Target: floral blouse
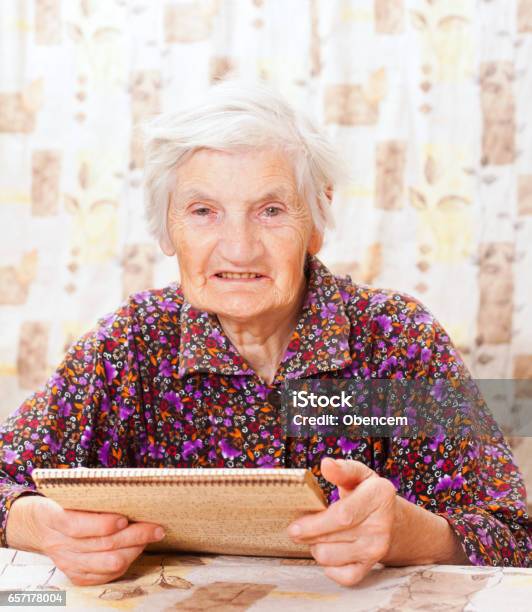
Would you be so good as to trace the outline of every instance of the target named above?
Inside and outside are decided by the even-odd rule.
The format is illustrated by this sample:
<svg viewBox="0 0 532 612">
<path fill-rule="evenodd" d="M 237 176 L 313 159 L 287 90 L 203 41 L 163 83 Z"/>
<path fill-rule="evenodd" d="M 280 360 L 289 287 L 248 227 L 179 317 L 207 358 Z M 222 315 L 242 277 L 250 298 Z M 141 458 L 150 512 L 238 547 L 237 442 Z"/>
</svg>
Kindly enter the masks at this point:
<svg viewBox="0 0 532 612">
<path fill-rule="evenodd" d="M 459 537 L 472 564 L 531 566 L 531 535 L 524 484 L 504 438 L 445 437 L 389 438 L 348 438 L 317 434 L 306 438 L 285 437 L 280 422 L 280 390 L 285 380 L 296 378 L 446 378 L 471 377 L 443 327 L 419 301 L 405 293 L 369 287 L 331 274 L 318 258 L 307 257 L 308 290 L 300 318 L 272 384 L 267 384 L 247 363 L 225 335 L 215 315 L 196 310 L 186 301 L 178 284 L 134 294 L 114 312 L 100 319 L 94 329 L 74 343 L 43 389 L 30 396 L 0 427 L 0 537 L 6 547 L 5 528 L 10 505 L 17 496 L 35 490 L 31 475 L 33 467 L 272 467 L 309 467 L 332 503 L 338 498 L 337 490 L 320 475 L 320 461 L 324 456 L 362 461 L 394 484 L 400 496 L 446 518 Z"/>
</svg>

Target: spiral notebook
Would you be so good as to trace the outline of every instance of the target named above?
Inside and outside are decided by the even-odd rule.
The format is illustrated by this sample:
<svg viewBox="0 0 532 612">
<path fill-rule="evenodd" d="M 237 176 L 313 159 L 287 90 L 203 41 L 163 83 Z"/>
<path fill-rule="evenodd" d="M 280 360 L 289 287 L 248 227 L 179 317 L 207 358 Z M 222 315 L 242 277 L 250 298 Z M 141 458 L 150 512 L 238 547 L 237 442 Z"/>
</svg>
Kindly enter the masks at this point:
<svg viewBox="0 0 532 612">
<path fill-rule="evenodd" d="M 133 521 L 145 521 L 161 524 L 167 534 L 162 541 L 147 545 L 146 550 L 162 551 L 167 550 L 245 555 L 299 557 L 310 557 L 309 546 L 293 543 L 286 533 L 287 526 L 295 519 L 305 514 L 326 509 L 326 500 L 314 476 L 307 469 L 265 469 L 215 468 L 193 469 L 161 468 L 91 468 L 53 469 L 35 468 L 31 474 L 38 491 L 68 509 L 121 513 Z"/>
</svg>

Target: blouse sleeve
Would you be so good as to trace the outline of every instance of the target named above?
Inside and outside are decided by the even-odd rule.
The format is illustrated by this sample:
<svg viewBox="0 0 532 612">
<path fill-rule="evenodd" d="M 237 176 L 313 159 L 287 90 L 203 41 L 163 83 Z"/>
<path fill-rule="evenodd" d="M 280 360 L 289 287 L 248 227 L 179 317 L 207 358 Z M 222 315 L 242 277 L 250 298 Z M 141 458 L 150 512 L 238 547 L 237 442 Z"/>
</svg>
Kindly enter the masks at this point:
<svg viewBox="0 0 532 612">
<path fill-rule="evenodd" d="M 0 425 L 0 545 L 6 546 L 5 530 L 9 511 L 13 501 L 23 494 L 37 494 L 31 476 L 34 467 L 66 468 L 109 464 L 109 443 L 119 436 L 118 404 L 115 399 L 123 387 L 123 373 L 116 364 L 122 363 L 120 345 L 124 320 L 118 312 L 101 320 L 96 328 L 83 336 L 71 346 L 60 365 L 48 380 L 43 389 L 34 393 Z"/>
<path fill-rule="evenodd" d="M 445 433 L 438 437 L 392 438 L 385 471 L 403 497 L 444 517 L 458 536 L 471 563 L 477 565 L 530 567 L 532 550 L 530 523 L 526 507 L 526 493 L 523 480 L 508 445 L 494 420 L 490 427 L 497 434 L 492 437 L 469 432 L 456 437 L 445 437 Z M 469 371 L 440 323 L 417 301 L 402 354 L 406 360 L 405 369 L 408 377 L 425 378 L 432 382 L 436 379 L 455 379 L 472 381 Z M 485 406 L 482 396 L 476 385 L 474 384 L 475 394 Z M 486 419 L 492 419 L 490 412 L 485 411 Z"/>
</svg>

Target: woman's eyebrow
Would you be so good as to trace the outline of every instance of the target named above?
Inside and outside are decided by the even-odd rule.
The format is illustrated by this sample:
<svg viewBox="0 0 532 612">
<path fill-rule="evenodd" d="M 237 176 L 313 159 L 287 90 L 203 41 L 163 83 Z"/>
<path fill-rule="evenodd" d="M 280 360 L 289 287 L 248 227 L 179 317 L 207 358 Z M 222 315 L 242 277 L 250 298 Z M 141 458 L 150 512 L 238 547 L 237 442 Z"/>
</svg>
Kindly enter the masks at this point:
<svg viewBox="0 0 532 612">
<path fill-rule="evenodd" d="M 285 201 L 291 198 L 293 194 L 293 192 L 282 187 L 269 190 L 263 194 L 248 201 L 251 203 L 267 201 L 268 200 L 281 200 Z M 177 199 L 182 200 L 189 200 L 194 199 L 208 201 L 216 201 L 216 198 L 213 197 L 205 192 L 200 191 L 196 189 L 190 189 L 177 194 Z"/>
<path fill-rule="evenodd" d="M 289 199 L 292 195 L 292 191 L 289 191 L 284 188 L 280 187 L 269 191 L 260 196 L 254 200 L 258 202 L 268 200 L 285 200 Z"/>
<path fill-rule="evenodd" d="M 188 200 L 192 199 L 205 200 L 213 201 L 214 200 L 211 196 L 204 192 L 199 191 L 195 189 L 189 189 L 177 194 L 178 199 L 183 200 Z"/>
</svg>

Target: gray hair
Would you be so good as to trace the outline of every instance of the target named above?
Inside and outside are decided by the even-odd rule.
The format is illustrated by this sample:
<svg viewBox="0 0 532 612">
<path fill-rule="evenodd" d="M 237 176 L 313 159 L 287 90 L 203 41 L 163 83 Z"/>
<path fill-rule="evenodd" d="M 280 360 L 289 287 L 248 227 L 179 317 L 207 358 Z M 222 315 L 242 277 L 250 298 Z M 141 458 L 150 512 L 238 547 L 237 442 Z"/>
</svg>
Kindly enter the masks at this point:
<svg viewBox="0 0 532 612">
<path fill-rule="evenodd" d="M 308 204 L 314 226 L 322 233 L 332 221 L 327 193 L 329 187 L 334 186 L 347 175 L 344 165 L 325 135 L 318 130 L 310 118 L 290 105 L 276 92 L 263 83 L 248 82 L 233 78 L 212 85 L 201 98 L 181 109 L 161 114 L 144 124 L 145 146 L 145 164 L 144 181 L 146 218 L 150 232 L 159 242 L 167 236 L 166 220 L 169 198 L 175 186 L 175 169 L 199 149 L 229 150 L 245 147 L 280 147 L 291 156 L 299 196 Z"/>
</svg>

